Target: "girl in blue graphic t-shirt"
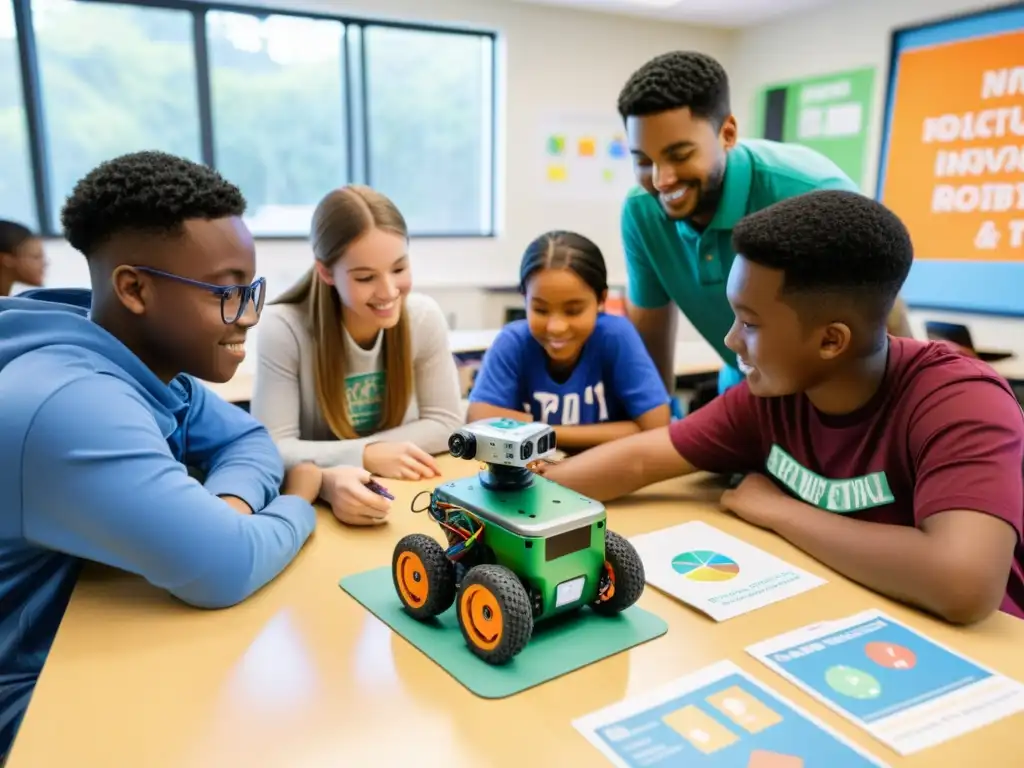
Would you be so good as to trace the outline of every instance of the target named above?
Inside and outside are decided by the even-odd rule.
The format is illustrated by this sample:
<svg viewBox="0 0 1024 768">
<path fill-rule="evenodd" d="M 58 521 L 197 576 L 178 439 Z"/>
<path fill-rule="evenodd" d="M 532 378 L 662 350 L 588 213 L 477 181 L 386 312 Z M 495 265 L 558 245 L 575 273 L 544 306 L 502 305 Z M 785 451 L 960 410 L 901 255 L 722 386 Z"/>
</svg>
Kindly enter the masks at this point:
<svg viewBox="0 0 1024 768">
<path fill-rule="evenodd" d="M 669 395 L 637 331 L 627 318 L 605 314 L 602 308 L 607 295 L 606 268 L 602 253 L 595 244 L 581 235 L 557 230 L 540 236 L 527 247 L 520 266 L 520 289 L 526 300 L 527 319 L 507 323 L 485 355 L 470 397 L 469 421 L 501 415 L 553 425 L 562 449 L 584 449 L 643 430 L 669 425 L 670 417 Z"/>
</svg>

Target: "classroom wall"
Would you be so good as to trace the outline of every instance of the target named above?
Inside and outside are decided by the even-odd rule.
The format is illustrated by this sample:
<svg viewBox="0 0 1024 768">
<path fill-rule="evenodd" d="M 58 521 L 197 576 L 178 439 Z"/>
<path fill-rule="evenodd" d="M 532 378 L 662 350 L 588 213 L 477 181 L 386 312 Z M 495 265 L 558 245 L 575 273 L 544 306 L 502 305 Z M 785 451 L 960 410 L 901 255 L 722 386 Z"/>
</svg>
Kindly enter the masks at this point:
<svg viewBox="0 0 1024 768">
<path fill-rule="evenodd" d="M 601 203 L 554 203 L 538 196 L 533 176 L 538 162 L 536 152 L 524 142 L 534 138 L 538 123 L 550 109 L 606 110 L 614 114 L 618 90 L 632 71 L 656 53 L 675 48 L 696 48 L 728 61 L 733 49 L 734 33 L 499 0 L 359 0 L 355 2 L 330 2 L 314 0 L 280 0 L 266 5 L 321 11 L 332 7 L 342 14 L 480 27 L 500 32 L 499 72 L 505 86 L 499 117 L 498 201 L 500 236 L 494 239 L 426 239 L 413 242 L 412 251 L 415 284 L 444 303 L 451 323 L 461 329 L 497 327 L 501 313 L 487 306 L 490 297 L 480 290 L 481 285 L 515 285 L 521 251 L 532 238 L 550 228 L 575 228 L 593 238 L 608 256 L 611 283 L 625 282 L 619 227 L 620 200 Z M 268 277 L 272 295 L 283 289 L 310 265 L 311 255 L 306 241 L 261 241 L 258 245 L 259 270 Z M 49 243 L 50 283 L 88 285 L 88 275 L 82 259 L 63 242 Z"/>
<path fill-rule="evenodd" d="M 863 191 L 874 195 L 889 58 L 889 42 L 891 29 L 985 8 L 998 4 L 984 0 L 858 0 L 850 3 L 842 3 L 740 32 L 730 63 L 730 71 L 735 111 L 743 135 L 753 124 L 756 93 L 765 84 L 865 66 L 876 66 L 876 86 Z M 930 311 L 911 311 L 911 324 L 916 335 L 924 337 L 924 321 L 931 319 L 959 322 L 969 326 L 977 346 L 1012 350 L 1024 356 L 1024 324 L 1021 320 L 957 313 L 942 313 Z"/>
</svg>

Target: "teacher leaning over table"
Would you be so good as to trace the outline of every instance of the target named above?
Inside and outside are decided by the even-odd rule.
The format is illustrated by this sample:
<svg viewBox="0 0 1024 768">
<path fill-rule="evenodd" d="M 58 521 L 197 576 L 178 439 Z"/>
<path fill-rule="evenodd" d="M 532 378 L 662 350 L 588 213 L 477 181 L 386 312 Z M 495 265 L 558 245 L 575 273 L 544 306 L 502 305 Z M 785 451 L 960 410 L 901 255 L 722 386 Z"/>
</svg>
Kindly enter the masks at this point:
<svg viewBox="0 0 1024 768">
<path fill-rule="evenodd" d="M 674 389 L 674 363 L 677 317 L 680 310 L 725 363 L 719 373 L 719 393 L 744 379 L 735 356 L 724 341 L 735 316 L 725 294 L 725 282 L 735 256 L 731 241 L 733 227 L 744 216 L 787 198 L 822 189 L 858 191 L 857 185 L 831 160 L 806 147 L 763 140 L 739 140 L 737 122 L 731 111 L 728 75 L 714 58 L 696 52 L 670 52 L 651 59 L 631 76 L 619 95 L 618 109 L 625 125 L 638 184 L 625 199 L 621 222 L 628 280 L 627 310 L 671 393 Z M 897 298 L 888 322 L 890 334 L 911 337 L 904 304 Z"/>
</svg>

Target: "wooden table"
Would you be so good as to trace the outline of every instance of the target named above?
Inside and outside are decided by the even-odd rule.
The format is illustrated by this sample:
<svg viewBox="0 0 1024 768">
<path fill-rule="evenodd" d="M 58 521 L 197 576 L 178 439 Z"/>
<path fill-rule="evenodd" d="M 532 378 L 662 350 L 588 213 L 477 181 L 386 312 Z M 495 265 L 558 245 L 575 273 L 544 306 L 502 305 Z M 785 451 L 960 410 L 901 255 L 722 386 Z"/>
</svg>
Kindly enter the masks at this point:
<svg viewBox="0 0 1024 768">
<path fill-rule="evenodd" d="M 390 524 L 374 529 L 346 528 L 321 511 L 317 532 L 291 567 L 260 593 L 234 609 L 212 612 L 186 608 L 136 578 L 108 572 L 88 571 L 76 589 L 6 768 L 38 768 L 42 766 L 179 768 L 377 766 L 602 766 L 604 758 L 571 727 L 572 719 L 722 659 L 730 659 L 893 766 L 945 768 L 1021 766 L 1023 716 L 1010 718 L 909 758 L 901 758 L 759 664 L 743 651 L 748 644 L 818 620 L 838 618 L 876 606 L 1012 678 L 1024 679 L 1024 622 L 999 614 L 969 629 L 951 627 L 889 602 L 827 570 L 781 540 L 716 510 L 718 491 L 704 475 L 657 485 L 609 508 L 610 527 L 627 536 L 690 520 L 704 520 L 830 580 L 825 587 L 719 624 L 649 588 L 639 603 L 668 621 L 668 635 L 505 700 L 479 700 L 357 604 L 337 586 L 342 576 L 389 563 L 398 537 L 414 530 L 440 535 L 426 517 L 407 511 L 413 494 L 430 484 L 388 482 L 397 497 Z M 442 458 L 448 477 L 465 476 L 479 465 Z"/>
</svg>

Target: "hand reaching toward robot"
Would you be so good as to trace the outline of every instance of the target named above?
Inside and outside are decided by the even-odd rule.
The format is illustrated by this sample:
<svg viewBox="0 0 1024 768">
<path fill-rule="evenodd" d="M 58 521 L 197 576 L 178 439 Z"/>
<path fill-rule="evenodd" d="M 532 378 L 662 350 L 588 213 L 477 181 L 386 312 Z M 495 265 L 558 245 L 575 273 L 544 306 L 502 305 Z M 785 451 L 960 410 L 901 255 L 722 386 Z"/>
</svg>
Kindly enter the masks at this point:
<svg viewBox="0 0 1024 768">
<path fill-rule="evenodd" d="M 412 481 L 440 477 L 442 473 L 435 458 L 411 442 L 377 442 L 366 446 L 363 453 L 363 463 L 365 468 L 377 476 L 388 478 Z"/>
<path fill-rule="evenodd" d="M 384 523 L 391 508 L 392 500 L 375 492 L 368 486 L 372 481 L 371 473 L 362 467 L 340 466 L 324 470 L 320 495 L 330 506 L 334 515 L 340 522 L 350 525 L 376 525 Z"/>
</svg>

